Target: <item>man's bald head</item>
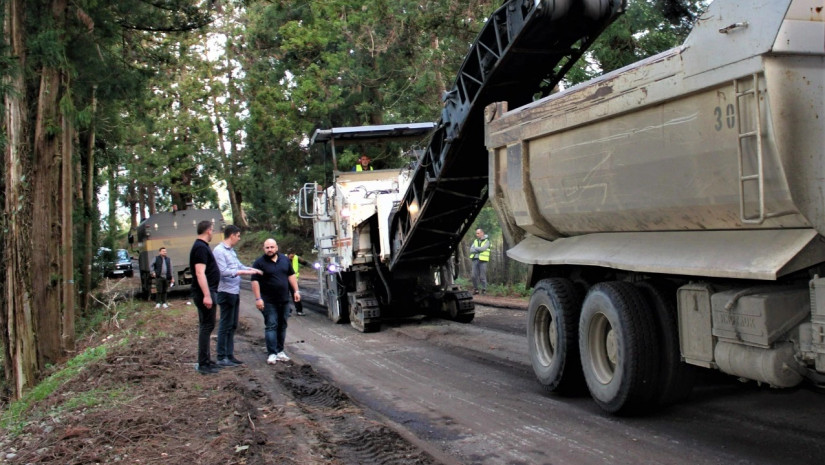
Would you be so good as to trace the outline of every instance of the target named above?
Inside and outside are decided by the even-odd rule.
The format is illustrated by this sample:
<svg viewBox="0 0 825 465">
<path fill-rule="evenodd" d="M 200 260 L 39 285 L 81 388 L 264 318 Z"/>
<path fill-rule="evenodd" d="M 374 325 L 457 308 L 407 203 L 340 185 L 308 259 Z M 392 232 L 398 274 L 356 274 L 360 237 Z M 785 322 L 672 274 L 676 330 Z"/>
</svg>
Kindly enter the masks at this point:
<svg viewBox="0 0 825 465">
<path fill-rule="evenodd" d="M 270 238 L 265 241 L 263 246 L 264 254 L 268 257 L 274 257 L 278 251 L 278 247 L 277 242 L 272 238 Z"/>
</svg>

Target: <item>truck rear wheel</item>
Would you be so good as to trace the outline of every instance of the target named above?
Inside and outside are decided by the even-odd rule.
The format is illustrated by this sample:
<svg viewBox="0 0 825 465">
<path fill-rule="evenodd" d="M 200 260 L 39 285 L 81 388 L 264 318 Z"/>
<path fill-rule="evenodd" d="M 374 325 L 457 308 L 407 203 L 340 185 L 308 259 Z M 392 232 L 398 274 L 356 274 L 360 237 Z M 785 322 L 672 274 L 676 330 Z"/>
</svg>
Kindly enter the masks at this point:
<svg viewBox="0 0 825 465">
<path fill-rule="evenodd" d="M 676 299 L 676 286 L 668 281 L 650 279 L 636 284 L 654 313 L 661 349 L 659 360 L 660 389 L 657 398 L 657 403 L 661 406 L 669 405 L 685 399 L 689 396 L 694 384 L 695 373 L 693 367 L 682 361 L 679 341 L 677 308 Z"/>
<path fill-rule="evenodd" d="M 580 392 L 583 387 L 583 380 L 577 338 L 580 304 L 574 285 L 569 280 L 555 278 L 541 280 L 536 285 L 529 303 L 527 337 L 531 363 L 538 380 L 550 391 L 570 394 Z"/>
<path fill-rule="evenodd" d="M 621 414 L 636 413 L 651 405 L 659 386 L 656 372 L 658 368 L 659 352 L 658 336 L 653 315 L 640 291 L 632 284 L 624 282 L 603 282 L 591 287 L 584 301 L 579 326 L 579 346 L 584 377 L 592 397 L 601 408 L 610 413 Z"/>
</svg>

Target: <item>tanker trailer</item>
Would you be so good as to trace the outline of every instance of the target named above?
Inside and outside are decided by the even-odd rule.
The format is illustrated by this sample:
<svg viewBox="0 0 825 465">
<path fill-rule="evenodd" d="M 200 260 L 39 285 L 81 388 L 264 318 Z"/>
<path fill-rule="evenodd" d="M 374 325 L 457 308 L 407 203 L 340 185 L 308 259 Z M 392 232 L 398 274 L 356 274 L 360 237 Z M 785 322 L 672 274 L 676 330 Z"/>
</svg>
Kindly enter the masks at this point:
<svg viewBox="0 0 825 465">
<path fill-rule="evenodd" d="M 223 238 L 225 222 L 220 209 L 186 209 L 167 212 L 158 212 L 143 220 L 138 226 L 136 231 L 137 241 L 136 245 L 134 234 L 129 234 L 129 243 L 139 251 L 139 265 L 142 294 L 149 299 L 155 292 L 155 280 L 151 278 L 152 266 L 161 247 L 165 247 L 172 266 L 172 274 L 175 280 L 175 289 L 188 289 L 194 280 L 194 270 L 189 269 L 189 255 L 194 241 L 197 235 L 197 224 L 201 221 L 208 220 L 213 223 L 213 237 L 209 248 L 214 248 Z"/>
<path fill-rule="evenodd" d="M 389 219 L 410 182 L 412 168 L 410 164 L 398 169 L 377 169 L 362 171 L 338 171 L 337 149 L 346 146 L 362 154 L 377 146 L 389 151 L 388 146 L 399 146 L 399 141 L 427 139 L 435 127 L 434 123 L 400 124 L 316 129 L 309 145 L 324 147 L 324 158 L 332 158 L 333 180 L 327 188 L 317 183 L 307 183 L 300 192 L 298 204 L 300 218 L 312 219 L 315 245 L 318 255 L 315 267 L 319 274 L 319 304 L 326 305 L 328 318 L 335 323 L 348 322 L 360 332 L 378 331 L 382 319 L 424 314 L 443 316 L 465 323 L 471 322 L 474 316 L 474 306 L 471 294 L 455 285 L 453 262 L 435 264 L 421 261 L 414 267 L 390 270 L 387 264 L 391 255 Z M 410 159 L 416 158 L 410 150 L 405 150 Z"/>
<path fill-rule="evenodd" d="M 598 405 L 609 413 L 631 413 L 673 403 L 689 396 L 695 367 L 713 369 L 778 388 L 795 386 L 806 380 L 825 384 L 825 196 L 825 99 L 825 26 L 822 0 L 717 0 L 708 7 L 683 45 L 510 111 L 504 101 L 486 107 L 485 140 L 489 155 L 489 193 L 510 245 L 509 257 L 532 266 L 528 284 L 533 287 L 528 314 L 528 340 L 531 363 L 538 379 L 550 392 L 573 393 L 587 390 Z"/>
</svg>

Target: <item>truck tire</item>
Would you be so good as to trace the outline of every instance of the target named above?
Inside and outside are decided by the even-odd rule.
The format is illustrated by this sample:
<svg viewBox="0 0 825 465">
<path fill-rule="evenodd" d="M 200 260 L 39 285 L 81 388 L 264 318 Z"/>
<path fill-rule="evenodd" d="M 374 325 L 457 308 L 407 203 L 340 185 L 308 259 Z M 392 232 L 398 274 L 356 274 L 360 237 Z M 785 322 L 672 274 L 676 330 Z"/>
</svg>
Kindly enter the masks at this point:
<svg viewBox="0 0 825 465">
<path fill-rule="evenodd" d="M 339 295 L 340 293 L 338 280 L 336 275 L 332 274 L 326 274 L 327 286 L 326 290 L 327 294 L 327 315 L 329 320 L 336 324 L 346 323 L 348 320 L 348 311 L 345 302 L 346 302 L 345 295 Z"/>
<path fill-rule="evenodd" d="M 580 303 L 573 283 L 566 279 L 555 278 L 540 280 L 536 285 L 529 303 L 527 332 L 528 346 L 532 367 L 539 381 L 548 391 L 566 394 L 574 394 L 582 391 L 584 387 L 577 338 Z"/>
<path fill-rule="evenodd" d="M 661 347 L 659 362 L 660 389 L 657 398 L 657 405 L 666 406 L 686 399 L 692 390 L 695 379 L 695 372 L 692 366 L 682 361 L 679 340 L 676 294 L 677 286 L 665 280 L 649 279 L 636 284 L 654 313 L 657 330 Z"/>
<path fill-rule="evenodd" d="M 605 411 L 616 414 L 632 414 L 641 412 L 653 406 L 658 385 L 659 347 L 655 319 L 642 294 L 633 284 L 625 282 L 604 282 L 595 285 L 589 291 L 583 303 L 579 327 L 579 344 L 582 368 L 587 386 L 595 402 Z"/>
<path fill-rule="evenodd" d="M 151 285 L 150 278 L 148 273 L 140 272 L 141 290 L 141 296 L 147 300 L 151 300 Z"/>
</svg>

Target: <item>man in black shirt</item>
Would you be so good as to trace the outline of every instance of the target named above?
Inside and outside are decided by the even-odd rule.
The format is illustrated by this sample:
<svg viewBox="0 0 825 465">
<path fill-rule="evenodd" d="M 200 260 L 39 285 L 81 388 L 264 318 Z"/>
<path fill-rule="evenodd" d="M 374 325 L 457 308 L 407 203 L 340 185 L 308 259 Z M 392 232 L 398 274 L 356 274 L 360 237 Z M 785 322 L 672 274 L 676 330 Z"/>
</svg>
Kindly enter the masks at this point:
<svg viewBox="0 0 825 465">
<path fill-rule="evenodd" d="M 268 353 L 267 364 L 274 364 L 278 361 L 290 361 L 289 357 L 284 352 L 284 344 L 286 332 L 290 296 L 296 302 L 300 302 L 300 295 L 295 275 L 290 261 L 285 254 L 279 253 L 276 241 L 270 238 L 264 242 L 264 254 L 254 262 L 253 267 L 262 271 L 263 275 L 253 275 L 251 285 L 256 301 L 256 307 L 263 313 L 265 326 L 265 340 Z"/>
<path fill-rule="evenodd" d="M 219 369 L 217 364 L 210 358 L 210 338 L 215 326 L 216 314 L 215 304 L 217 297 L 217 290 L 220 280 L 220 270 L 209 246 L 213 232 L 212 221 L 206 220 L 198 223 L 197 228 L 197 237 L 190 252 L 190 268 L 195 274 L 195 281 L 192 285 L 192 299 L 198 309 L 199 325 L 198 348 L 198 363 L 196 368 L 199 373 L 204 374 L 216 373 Z"/>
</svg>

